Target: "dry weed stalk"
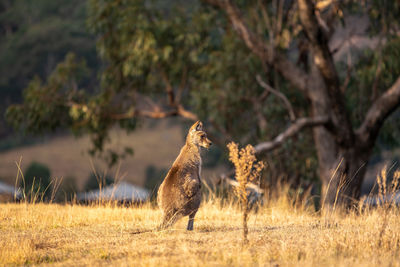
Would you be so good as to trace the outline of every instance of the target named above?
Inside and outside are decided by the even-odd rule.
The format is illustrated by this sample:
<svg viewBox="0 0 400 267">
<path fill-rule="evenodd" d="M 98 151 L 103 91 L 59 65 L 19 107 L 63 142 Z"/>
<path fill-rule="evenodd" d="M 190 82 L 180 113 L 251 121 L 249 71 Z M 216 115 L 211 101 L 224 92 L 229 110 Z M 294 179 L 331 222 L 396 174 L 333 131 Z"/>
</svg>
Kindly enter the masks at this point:
<svg viewBox="0 0 400 267">
<path fill-rule="evenodd" d="M 379 233 L 378 242 L 378 247 L 381 247 L 384 234 L 388 223 L 389 217 L 389 213 L 392 207 L 395 206 L 396 194 L 399 188 L 400 170 L 394 171 L 393 177 L 390 188 L 390 195 L 389 197 L 387 186 L 387 166 L 385 165 L 381 172 L 377 175 L 378 193 L 378 200 L 377 204 L 383 209 L 383 216 L 381 229 Z"/>
<path fill-rule="evenodd" d="M 246 188 L 247 184 L 256 180 L 259 176 L 261 172 L 264 167 L 264 163 L 261 161 L 257 162 L 255 155 L 255 150 L 253 146 L 249 145 L 239 150 L 238 146 L 235 142 L 230 142 L 227 146 L 229 150 L 229 160 L 233 163 L 235 167 L 235 171 L 236 179 L 239 184 L 235 189 L 235 193 L 238 197 L 242 206 L 243 210 L 243 237 L 244 243 L 248 242 L 247 236 L 248 232 L 247 222 L 249 209 L 248 206 L 248 201 Z"/>
</svg>

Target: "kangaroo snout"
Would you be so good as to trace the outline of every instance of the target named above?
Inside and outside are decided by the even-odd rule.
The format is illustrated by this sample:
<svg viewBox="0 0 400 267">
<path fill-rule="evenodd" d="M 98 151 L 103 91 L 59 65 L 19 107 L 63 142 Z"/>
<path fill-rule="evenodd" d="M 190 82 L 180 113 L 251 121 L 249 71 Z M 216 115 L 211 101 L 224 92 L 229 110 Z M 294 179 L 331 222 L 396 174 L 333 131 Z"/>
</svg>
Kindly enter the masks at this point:
<svg viewBox="0 0 400 267">
<path fill-rule="evenodd" d="M 205 139 L 204 141 L 203 139 L 200 145 L 201 146 L 207 149 L 212 145 L 212 141 L 210 139 L 206 138 Z"/>
<path fill-rule="evenodd" d="M 212 141 L 208 139 L 208 146 L 209 148 L 212 144 Z"/>
</svg>

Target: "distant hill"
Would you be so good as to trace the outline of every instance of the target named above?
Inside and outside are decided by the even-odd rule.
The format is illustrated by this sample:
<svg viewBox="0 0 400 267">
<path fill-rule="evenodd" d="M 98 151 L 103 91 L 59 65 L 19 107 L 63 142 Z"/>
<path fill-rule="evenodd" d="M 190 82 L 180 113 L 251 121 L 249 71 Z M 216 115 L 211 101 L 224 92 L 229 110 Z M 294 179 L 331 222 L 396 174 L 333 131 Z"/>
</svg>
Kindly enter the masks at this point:
<svg viewBox="0 0 400 267">
<path fill-rule="evenodd" d="M 76 139 L 72 136 L 68 135 L 55 137 L 43 143 L 26 146 L 6 151 L 0 153 L 0 179 L 14 185 L 17 172 L 16 162 L 22 157 L 22 162 L 21 166 L 23 171 L 33 160 L 46 165 L 50 168 L 52 177 L 74 177 L 77 183 L 78 189 L 83 189 L 85 183 L 93 169 L 93 165 L 99 172 L 100 177 L 106 174 L 143 186 L 145 184 L 146 174 L 149 169 L 156 170 L 167 170 L 172 164 L 179 152 L 181 147 L 184 143 L 184 138 L 181 126 L 177 123 L 170 123 L 171 121 L 162 120 L 157 122 L 152 125 L 148 124 L 129 134 L 117 128 L 111 132 L 111 137 L 112 143 L 105 148 L 123 149 L 127 146 L 133 147 L 134 155 L 122 160 L 118 168 L 109 169 L 103 160 L 91 158 L 87 151 L 90 146 L 90 141 L 88 136 Z M 203 177 L 207 179 L 217 175 L 218 171 L 204 168 L 203 173 Z M 216 168 L 222 172 L 221 168 Z"/>
</svg>

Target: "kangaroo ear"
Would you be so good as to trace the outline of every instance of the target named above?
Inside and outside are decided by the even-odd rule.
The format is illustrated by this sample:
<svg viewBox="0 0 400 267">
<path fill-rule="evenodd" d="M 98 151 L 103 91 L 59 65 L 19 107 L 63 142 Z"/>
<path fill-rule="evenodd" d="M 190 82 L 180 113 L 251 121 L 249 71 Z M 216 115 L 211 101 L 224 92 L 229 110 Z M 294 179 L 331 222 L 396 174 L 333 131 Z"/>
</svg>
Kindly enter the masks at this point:
<svg viewBox="0 0 400 267">
<path fill-rule="evenodd" d="M 198 121 L 196 126 L 196 130 L 198 131 L 202 131 L 203 129 L 203 125 L 201 121 Z"/>
<path fill-rule="evenodd" d="M 203 125 L 201 121 L 198 121 L 192 125 L 190 129 L 190 132 L 198 131 L 202 131 L 203 129 Z"/>
</svg>

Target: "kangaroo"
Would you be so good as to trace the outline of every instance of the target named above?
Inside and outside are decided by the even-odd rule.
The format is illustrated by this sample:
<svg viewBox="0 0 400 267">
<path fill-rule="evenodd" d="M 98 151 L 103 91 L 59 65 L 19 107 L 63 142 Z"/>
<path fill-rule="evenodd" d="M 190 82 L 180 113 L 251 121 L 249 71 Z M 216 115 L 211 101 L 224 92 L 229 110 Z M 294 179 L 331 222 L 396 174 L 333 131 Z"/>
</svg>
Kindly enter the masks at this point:
<svg viewBox="0 0 400 267">
<path fill-rule="evenodd" d="M 179 219 L 185 216 L 189 216 L 187 230 L 193 230 L 194 217 L 198 210 L 201 200 L 201 194 L 200 190 L 201 186 L 200 174 L 201 170 L 201 164 L 200 147 L 209 148 L 212 143 L 208 138 L 203 128 L 202 122 L 198 121 L 189 129 L 185 144 L 180 152 L 159 188 L 157 199 L 158 204 L 163 213 L 163 221 L 158 229 L 164 229 L 174 224 Z"/>
</svg>

